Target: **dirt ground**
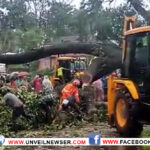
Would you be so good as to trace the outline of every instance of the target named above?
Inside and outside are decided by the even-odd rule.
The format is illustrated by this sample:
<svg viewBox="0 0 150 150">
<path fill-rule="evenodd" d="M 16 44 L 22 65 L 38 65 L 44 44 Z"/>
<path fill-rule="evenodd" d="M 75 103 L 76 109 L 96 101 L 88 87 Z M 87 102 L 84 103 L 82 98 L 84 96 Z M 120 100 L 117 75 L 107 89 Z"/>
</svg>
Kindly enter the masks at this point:
<svg viewBox="0 0 150 150">
<path fill-rule="evenodd" d="M 101 137 L 119 137 L 118 132 L 117 134 L 116 129 L 110 127 L 107 123 L 108 122 L 96 122 L 92 123 L 82 122 L 79 126 L 65 127 L 64 129 L 58 130 L 52 131 L 54 130 L 49 130 L 43 131 L 45 130 L 28 131 L 24 131 L 17 133 L 16 137 L 26 137 L 30 138 L 34 137 L 38 138 L 42 137 L 49 138 L 55 137 L 59 138 L 76 137 L 87 137 L 92 133 L 97 133 L 101 134 Z M 14 150 L 53 150 L 146 150 L 144 149 L 140 147 L 121 147 L 123 146 L 115 147 L 92 147 L 88 146 L 68 147 L 44 147 L 40 146 L 32 147 L 16 147 L 12 146 L 14 147 L 6 147 L 1 149 Z M 150 128 L 149 126 L 145 126 L 144 129 L 144 131 L 148 131 Z M 149 149 L 145 149 L 147 150 Z"/>
<path fill-rule="evenodd" d="M 17 137 L 27 137 L 25 138 L 32 137 L 39 137 L 37 138 L 46 137 L 50 138 L 55 137 L 60 138 L 67 137 L 65 138 L 74 137 L 87 137 L 92 133 L 100 133 L 102 137 L 117 137 L 118 135 L 115 129 L 110 127 L 107 123 L 108 122 L 97 122 L 95 123 L 83 122 L 77 126 L 71 126 L 73 127 L 67 126 L 60 130 L 54 131 L 52 130 L 48 131 L 50 130 L 43 131 L 45 130 L 31 131 L 26 133 L 23 131 L 17 134 Z"/>
</svg>

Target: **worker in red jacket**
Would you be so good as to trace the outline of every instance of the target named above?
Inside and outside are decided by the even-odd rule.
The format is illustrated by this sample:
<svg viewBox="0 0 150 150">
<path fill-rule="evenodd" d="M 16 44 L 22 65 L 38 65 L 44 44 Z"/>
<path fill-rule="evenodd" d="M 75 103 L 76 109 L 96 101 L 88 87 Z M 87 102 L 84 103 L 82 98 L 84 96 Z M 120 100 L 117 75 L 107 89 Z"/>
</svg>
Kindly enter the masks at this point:
<svg viewBox="0 0 150 150">
<path fill-rule="evenodd" d="M 77 104 L 80 104 L 79 92 L 78 88 L 80 85 L 80 81 L 78 79 L 74 79 L 76 80 L 73 80 L 73 82 L 68 84 L 62 89 L 62 93 L 59 106 L 59 110 L 60 112 L 63 108 L 65 110 L 70 106 L 74 108 L 79 112 L 80 112 Z"/>
</svg>

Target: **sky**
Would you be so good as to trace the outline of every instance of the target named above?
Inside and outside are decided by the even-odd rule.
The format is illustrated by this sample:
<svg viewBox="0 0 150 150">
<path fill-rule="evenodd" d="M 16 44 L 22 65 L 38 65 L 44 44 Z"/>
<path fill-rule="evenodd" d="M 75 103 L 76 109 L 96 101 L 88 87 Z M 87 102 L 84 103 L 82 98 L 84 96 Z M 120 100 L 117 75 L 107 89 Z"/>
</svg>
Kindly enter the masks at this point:
<svg viewBox="0 0 150 150">
<path fill-rule="evenodd" d="M 125 2 L 125 0 L 114 0 L 114 2 L 111 3 L 111 5 L 109 3 L 104 3 L 103 6 L 107 8 L 107 7 L 110 7 L 111 6 L 112 8 L 118 7 L 120 4 L 123 4 Z M 76 8 L 79 8 L 80 7 L 80 2 L 81 2 L 81 0 L 72 0 L 72 4 L 76 6 Z M 145 7 L 146 9 L 150 9 L 150 0 L 144 0 Z M 107 0 L 106 0 L 107 1 Z M 126 1 L 127 1 L 127 0 Z"/>
<path fill-rule="evenodd" d="M 73 0 L 72 4 L 76 6 L 77 9 L 78 7 L 79 9 L 80 5 L 81 0 Z"/>
<path fill-rule="evenodd" d="M 113 0 L 115 1 L 111 3 L 111 7 L 113 7 L 113 8 L 118 6 L 124 2 L 124 0 Z M 73 0 L 72 3 L 72 4 L 76 6 L 76 8 L 79 8 L 80 6 L 80 2 L 83 0 Z M 108 3 L 104 3 L 104 7 L 108 7 L 109 6 L 110 8 L 110 4 Z"/>
</svg>

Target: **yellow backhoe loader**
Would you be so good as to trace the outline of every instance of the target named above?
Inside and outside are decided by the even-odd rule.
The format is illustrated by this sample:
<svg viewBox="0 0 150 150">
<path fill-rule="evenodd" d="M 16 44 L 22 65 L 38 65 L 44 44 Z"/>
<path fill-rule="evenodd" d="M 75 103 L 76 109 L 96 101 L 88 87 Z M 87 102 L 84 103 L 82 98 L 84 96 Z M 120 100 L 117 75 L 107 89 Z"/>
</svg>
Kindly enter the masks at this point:
<svg viewBox="0 0 150 150">
<path fill-rule="evenodd" d="M 108 108 L 109 124 L 114 127 L 116 127 L 118 132 L 123 136 L 132 137 L 138 136 L 142 133 L 143 123 L 150 123 L 150 66 L 150 26 L 140 27 L 136 27 L 136 17 L 126 17 L 124 24 L 124 37 L 123 41 L 122 60 L 121 77 L 114 77 L 110 76 L 108 80 Z"/>
</svg>

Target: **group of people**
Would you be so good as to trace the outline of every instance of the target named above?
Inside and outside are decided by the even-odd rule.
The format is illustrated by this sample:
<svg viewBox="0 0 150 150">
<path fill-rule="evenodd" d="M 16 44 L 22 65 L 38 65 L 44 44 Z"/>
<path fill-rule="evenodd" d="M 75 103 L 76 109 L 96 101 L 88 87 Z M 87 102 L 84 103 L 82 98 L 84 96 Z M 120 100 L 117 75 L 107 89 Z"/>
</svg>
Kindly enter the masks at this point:
<svg viewBox="0 0 150 150">
<path fill-rule="evenodd" d="M 70 109 L 74 109 L 76 111 L 80 114 L 81 114 L 80 107 L 81 99 L 80 101 L 79 91 L 79 87 L 81 87 L 82 82 L 78 79 L 73 79 L 73 80 L 65 85 L 61 92 L 59 104 L 58 109 L 58 111 L 70 111 Z M 46 120 L 48 117 L 50 109 L 49 104 L 51 104 L 49 100 L 43 101 L 48 97 L 52 98 L 51 96 L 54 91 L 53 85 L 52 84 L 48 76 L 41 77 L 40 75 L 36 75 L 34 79 L 32 80 L 32 84 L 36 93 L 43 93 L 43 98 L 41 102 L 41 106 L 45 109 L 46 115 Z M 8 106 L 13 109 L 12 118 L 15 123 L 18 117 L 19 118 L 21 115 L 29 119 L 32 117 L 30 115 L 26 113 L 25 109 L 26 107 L 22 101 L 15 95 L 4 88 L 1 88 L 1 94 L 5 97 L 3 98 L 4 102 L 3 104 Z M 94 99 L 97 101 L 103 101 L 104 99 L 103 83 L 101 79 L 99 79 L 92 83 L 92 85 L 94 89 Z M 17 89 L 21 86 L 29 86 L 29 84 L 27 81 L 26 77 L 22 77 L 24 78 L 16 78 L 16 79 L 11 81 L 11 84 L 12 88 Z"/>
<path fill-rule="evenodd" d="M 26 89 L 30 91 L 30 90 L 34 90 L 37 93 L 45 93 L 53 91 L 53 86 L 48 76 L 46 75 L 44 76 L 38 75 L 37 74 L 31 82 L 28 81 L 28 77 L 26 76 L 16 76 L 18 75 L 15 76 L 11 78 L 9 83 L 6 85 L 15 90 L 17 90 L 21 87 L 25 87 Z"/>
<path fill-rule="evenodd" d="M 26 90 L 29 90 L 29 86 L 33 85 L 34 89 L 34 91 L 37 93 L 41 93 L 42 91 L 42 98 L 49 97 L 52 99 L 52 96 L 51 96 L 54 90 L 51 81 L 50 81 L 48 76 L 44 76 L 43 79 L 38 75 L 37 75 L 30 84 L 27 80 L 27 76 L 21 76 L 23 77 L 14 76 L 13 79 L 12 77 L 8 83 L 3 82 L 3 84 L 2 86 L 1 84 L 0 93 L 3 97 L 3 101 L 2 101 L 1 105 L 10 107 L 12 110 L 12 120 L 15 125 L 16 123 L 16 121 L 21 115 L 27 118 L 28 119 L 32 118 L 31 117 L 26 111 L 26 106 L 19 97 L 14 94 L 20 87 L 24 87 L 28 89 Z M 47 108 L 48 105 L 47 104 L 49 104 L 49 101 L 48 103 L 44 101 L 41 104 L 41 105 L 46 104 L 46 108 Z"/>
<path fill-rule="evenodd" d="M 11 87 L 15 90 L 19 89 L 21 87 L 25 87 L 29 88 L 30 85 L 29 84 L 27 80 L 27 77 L 25 76 L 20 77 L 18 76 L 14 76 L 16 77 L 12 77 L 10 80 L 10 83 Z"/>
<path fill-rule="evenodd" d="M 41 92 L 48 93 L 49 93 L 53 91 L 53 89 L 54 91 L 53 86 L 48 76 L 45 75 L 44 78 L 40 75 L 36 75 L 32 82 L 33 88 L 34 86 L 34 91 L 37 93 L 43 93 Z"/>
<path fill-rule="evenodd" d="M 79 109 L 80 100 L 79 96 L 79 92 L 78 88 L 80 85 L 81 84 L 79 80 L 78 79 L 74 79 L 74 80 L 66 85 L 62 90 L 60 98 L 59 106 L 58 110 L 60 111 L 65 110 L 65 111 L 69 110 L 70 107 L 74 108 L 74 109 L 80 113 L 81 113 Z M 12 115 L 13 124 L 14 123 L 16 123 L 17 117 L 18 119 L 21 115 L 27 118 L 28 119 L 32 118 L 31 117 L 30 115 L 26 113 L 25 108 L 26 110 L 26 107 L 22 101 L 14 94 L 4 87 L 5 88 L 1 88 L 1 95 L 3 95 L 3 105 L 8 106 L 13 110 Z M 44 76 L 44 78 L 42 82 L 44 94 L 43 98 L 45 98 L 45 96 L 49 96 L 53 91 L 54 90 L 52 86 L 50 81 L 49 80 L 48 76 Z M 44 106 L 46 114 L 46 120 L 48 117 L 49 109 L 48 104 L 49 106 L 49 101 L 44 101 L 43 99 L 44 103 L 40 103 L 42 104 L 42 108 Z M 43 105 L 44 104 L 46 105 Z"/>
</svg>

